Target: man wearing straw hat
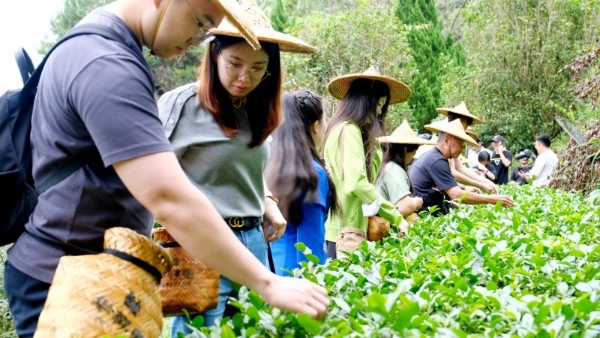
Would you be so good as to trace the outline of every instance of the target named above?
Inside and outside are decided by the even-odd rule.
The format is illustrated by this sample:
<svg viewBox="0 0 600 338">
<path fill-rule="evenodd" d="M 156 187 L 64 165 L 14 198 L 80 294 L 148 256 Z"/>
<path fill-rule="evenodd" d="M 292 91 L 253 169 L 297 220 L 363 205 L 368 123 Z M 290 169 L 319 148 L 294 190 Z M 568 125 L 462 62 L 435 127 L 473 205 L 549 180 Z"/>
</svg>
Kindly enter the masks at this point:
<svg viewBox="0 0 600 338">
<path fill-rule="evenodd" d="M 220 23 L 225 15 L 240 29 L 253 47 L 259 48 L 257 40 L 240 12 L 239 5 L 233 0 L 120 0 L 97 9 L 85 17 L 80 23 L 95 23 L 109 27 L 122 41 L 112 41 L 96 35 L 80 35 L 60 45 L 49 57 L 39 83 L 32 120 L 33 175 L 35 182 L 45 181 L 56 169 L 67 165 L 79 154 L 86 154 L 84 163 L 72 174 L 42 193 L 24 232 L 9 251 L 5 272 L 4 285 L 18 335 L 22 337 L 32 337 L 60 258 L 67 254 L 93 254 L 102 251 L 104 231 L 122 225 L 146 236 L 151 233 L 153 214 L 177 241 L 192 255 L 232 280 L 254 289 L 271 305 L 317 317 L 323 316 L 329 303 L 325 289 L 306 280 L 290 279 L 274 275 L 239 242 L 205 195 L 192 185 L 181 168 L 165 135 L 158 116 L 151 73 L 142 53 L 142 46 L 149 47 L 154 55 L 167 58 L 181 53 L 208 37 L 207 31 Z"/>
<path fill-rule="evenodd" d="M 452 174 L 448 160 L 458 158 L 464 148 L 464 142 L 473 145 L 477 144 L 471 137 L 467 135 L 460 121 L 456 120 L 451 122 L 440 121 L 424 126 L 429 130 L 438 134 L 438 143 L 434 148 L 423 154 L 420 158 L 411 168 L 409 174 L 416 195 L 423 198 L 423 205 L 421 210 L 426 210 L 430 207 L 436 206 L 437 210 L 433 215 L 445 214 L 449 212 L 447 205 L 446 198 L 453 200 L 460 200 L 467 204 L 482 204 L 486 203 L 493 204 L 500 202 L 506 207 L 512 206 L 514 202 L 510 197 L 502 195 L 487 195 L 474 193 L 461 189 Z"/>
<path fill-rule="evenodd" d="M 460 160 L 451 160 L 450 163 L 452 174 L 458 182 L 481 189 L 483 191 L 497 193 L 498 189 L 494 183 L 487 179 L 476 174 L 462 163 Z M 483 122 L 480 118 L 470 113 L 464 101 L 460 103 L 460 104 L 452 108 L 437 108 L 438 113 L 447 116 L 449 122 L 459 119 L 467 134 L 472 138 L 477 138 L 476 134 L 471 131 L 469 127 L 473 124 L 482 124 Z"/>
</svg>

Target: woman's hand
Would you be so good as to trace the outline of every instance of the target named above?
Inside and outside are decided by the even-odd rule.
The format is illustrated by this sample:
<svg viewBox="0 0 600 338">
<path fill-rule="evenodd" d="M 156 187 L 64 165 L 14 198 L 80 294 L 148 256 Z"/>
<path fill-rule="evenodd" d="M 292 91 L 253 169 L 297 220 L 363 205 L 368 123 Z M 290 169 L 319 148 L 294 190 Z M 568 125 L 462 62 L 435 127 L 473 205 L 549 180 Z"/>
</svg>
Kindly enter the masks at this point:
<svg viewBox="0 0 600 338">
<path fill-rule="evenodd" d="M 265 212 L 263 216 L 263 230 L 266 242 L 272 242 L 277 240 L 281 238 L 286 228 L 287 222 L 281 213 L 276 202 L 272 199 L 266 196 L 265 201 Z"/>
</svg>

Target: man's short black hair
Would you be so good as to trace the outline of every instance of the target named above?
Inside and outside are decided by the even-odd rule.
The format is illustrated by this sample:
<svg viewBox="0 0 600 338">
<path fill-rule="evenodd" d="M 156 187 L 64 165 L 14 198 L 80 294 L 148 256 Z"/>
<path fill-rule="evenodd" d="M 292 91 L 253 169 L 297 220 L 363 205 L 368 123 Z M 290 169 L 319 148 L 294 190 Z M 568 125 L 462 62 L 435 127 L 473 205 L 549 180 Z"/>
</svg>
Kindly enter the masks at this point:
<svg viewBox="0 0 600 338">
<path fill-rule="evenodd" d="M 551 143 L 551 139 L 549 135 L 547 134 L 542 134 L 536 138 L 536 141 L 540 141 L 542 143 L 547 147 L 550 147 Z"/>
</svg>

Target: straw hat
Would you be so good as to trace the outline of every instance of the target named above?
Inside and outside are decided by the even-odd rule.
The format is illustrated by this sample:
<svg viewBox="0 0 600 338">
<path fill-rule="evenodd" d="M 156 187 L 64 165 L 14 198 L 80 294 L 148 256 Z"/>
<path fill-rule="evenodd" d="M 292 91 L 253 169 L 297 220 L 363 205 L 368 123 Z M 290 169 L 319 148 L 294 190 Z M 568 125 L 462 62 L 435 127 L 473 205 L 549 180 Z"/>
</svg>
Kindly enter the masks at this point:
<svg viewBox="0 0 600 338">
<path fill-rule="evenodd" d="M 473 131 L 472 129 L 469 125 L 469 128 L 468 126 L 465 132 L 468 134 L 466 135 L 468 135 L 474 139 L 475 139 L 479 136 L 474 132 Z"/>
<path fill-rule="evenodd" d="M 348 91 L 352 82 L 357 79 L 368 79 L 380 81 L 385 83 L 389 86 L 390 92 L 390 100 L 389 104 L 393 104 L 403 102 L 409 99 L 412 93 L 410 89 L 407 85 L 400 81 L 390 77 L 381 75 L 375 67 L 371 66 L 369 69 L 362 73 L 356 74 L 350 74 L 341 76 L 334 79 L 328 84 L 328 92 L 335 98 L 341 100 L 344 98 Z"/>
<path fill-rule="evenodd" d="M 233 0 L 211 0 L 214 5 L 224 13 L 228 22 L 232 23 L 245 39 L 255 50 L 259 50 L 261 48 L 254 30 L 249 20 L 245 17 L 243 9 L 237 1 Z"/>
<path fill-rule="evenodd" d="M 312 46 L 297 38 L 274 30 L 269 20 L 262 10 L 257 5 L 254 0 L 246 0 L 246 4 L 242 6 L 243 15 L 251 24 L 252 29 L 259 41 L 275 43 L 279 44 L 280 52 L 303 53 L 312 53 L 316 52 L 317 48 Z M 222 35 L 238 37 L 242 36 L 239 30 L 235 27 L 227 20 L 224 20 L 219 26 L 210 30 L 213 35 Z"/>
<path fill-rule="evenodd" d="M 461 102 L 460 104 L 453 108 L 438 108 L 436 109 L 440 114 L 448 116 L 448 112 L 452 112 L 456 114 L 468 117 L 473 119 L 473 124 L 482 124 L 483 122 L 481 119 L 476 116 L 472 115 L 469 111 L 465 103 L 466 102 Z"/>
<path fill-rule="evenodd" d="M 437 144 L 438 139 L 437 135 L 432 135 L 431 139 L 429 140 L 434 144 L 429 144 L 421 145 L 417 150 L 417 151 L 413 157 L 414 159 L 418 159 L 421 155 L 433 148 L 435 147 L 435 144 Z"/>
<path fill-rule="evenodd" d="M 378 137 L 377 139 L 379 142 L 386 143 L 409 144 L 424 145 L 436 145 L 431 141 L 427 140 L 417 136 L 411 128 L 407 120 L 405 118 L 401 125 L 395 129 L 391 135 L 387 136 Z"/>
<path fill-rule="evenodd" d="M 448 123 L 447 119 L 442 121 L 438 121 L 428 125 L 425 125 L 425 129 L 437 133 L 444 132 L 458 138 L 467 143 L 473 146 L 477 146 L 476 141 L 467 134 L 464 129 L 461 123 L 458 119 Z"/>
</svg>

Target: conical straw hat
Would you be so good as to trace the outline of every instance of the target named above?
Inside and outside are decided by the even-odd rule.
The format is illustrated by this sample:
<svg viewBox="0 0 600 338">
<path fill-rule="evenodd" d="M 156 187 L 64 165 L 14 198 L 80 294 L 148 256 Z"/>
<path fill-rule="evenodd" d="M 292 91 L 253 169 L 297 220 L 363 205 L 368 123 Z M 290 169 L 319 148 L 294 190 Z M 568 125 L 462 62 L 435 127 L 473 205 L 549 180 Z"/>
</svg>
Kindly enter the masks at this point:
<svg viewBox="0 0 600 338">
<path fill-rule="evenodd" d="M 466 102 L 461 102 L 460 104 L 453 108 L 438 108 L 436 109 L 440 114 L 448 116 L 448 112 L 452 112 L 456 114 L 468 117 L 473 119 L 473 124 L 482 124 L 483 122 L 481 119 L 476 116 L 472 115 L 469 111 L 465 103 Z"/>
<path fill-rule="evenodd" d="M 435 143 L 417 136 L 412 129 L 405 118 L 400 126 L 396 128 L 392 134 L 388 136 L 378 137 L 377 140 L 382 143 L 410 144 L 423 145 L 427 144 L 431 145 L 435 145 Z"/>
<path fill-rule="evenodd" d="M 383 82 L 387 84 L 390 90 L 390 100 L 389 104 L 393 104 L 403 102 L 409 99 L 412 93 L 409 87 L 402 82 L 391 77 L 381 75 L 375 67 L 371 66 L 369 69 L 362 73 L 343 75 L 332 80 L 327 87 L 330 94 L 335 98 L 342 100 L 346 95 L 352 82 L 357 79 L 369 79 Z"/>
<path fill-rule="evenodd" d="M 434 145 L 437 144 L 438 139 L 437 135 L 432 135 L 430 142 L 434 143 L 432 144 L 421 145 L 417 150 L 413 158 L 416 159 L 417 159 L 423 154 L 436 146 Z"/>
<path fill-rule="evenodd" d="M 442 121 L 438 121 L 428 125 L 425 125 L 425 129 L 437 133 L 444 132 L 458 138 L 463 141 L 473 146 L 477 146 L 476 141 L 468 135 L 466 133 L 461 123 L 458 119 L 448 123 L 447 119 Z"/>
<path fill-rule="evenodd" d="M 312 53 L 316 52 L 317 48 L 312 46 L 301 40 L 292 36 L 276 31 L 272 26 L 269 20 L 262 10 L 257 5 L 254 0 L 247 0 L 246 4 L 242 5 L 244 18 L 251 23 L 252 29 L 259 41 L 269 42 L 278 44 L 281 52 L 302 53 Z M 227 20 L 225 20 L 216 28 L 211 29 L 210 33 L 214 35 L 221 35 L 241 37 L 242 35 L 239 30 L 235 27 Z"/>
<path fill-rule="evenodd" d="M 232 23 L 241 34 L 252 47 L 257 50 L 261 49 L 259 42 L 252 26 L 248 19 L 244 16 L 244 12 L 240 5 L 237 1 L 233 0 L 211 0 L 213 4 L 223 12 L 224 12 L 226 19 L 225 21 Z"/>
<path fill-rule="evenodd" d="M 465 132 L 468 134 L 466 135 L 468 135 L 474 139 L 475 139 L 479 136 L 474 132 L 473 131 L 472 129 L 469 125 L 469 128 L 468 126 Z"/>
</svg>

